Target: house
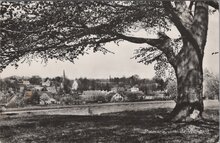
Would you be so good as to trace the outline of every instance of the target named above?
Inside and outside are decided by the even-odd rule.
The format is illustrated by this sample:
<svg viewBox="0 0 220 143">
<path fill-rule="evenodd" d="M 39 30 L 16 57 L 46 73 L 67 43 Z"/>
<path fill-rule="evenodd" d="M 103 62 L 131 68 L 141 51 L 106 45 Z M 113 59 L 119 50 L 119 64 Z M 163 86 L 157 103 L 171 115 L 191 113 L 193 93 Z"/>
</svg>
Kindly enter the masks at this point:
<svg viewBox="0 0 220 143">
<path fill-rule="evenodd" d="M 139 88 L 135 87 L 130 88 L 130 91 L 133 92 L 138 92 L 139 90 Z"/>
<path fill-rule="evenodd" d="M 124 87 L 116 87 L 118 86 L 111 88 L 111 91 L 114 92 L 122 92 L 126 90 Z"/>
<path fill-rule="evenodd" d="M 122 96 L 118 93 L 114 93 L 114 94 L 111 99 L 110 102 L 119 102 L 124 101 L 124 97 Z"/>
<path fill-rule="evenodd" d="M 154 99 L 154 96 L 144 96 L 144 98 L 142 99 L 146 100 L 150 100 Z"/>
<path fill-rule="evenodd" d="M 42 92 L 40 98 L 40 105 L 45 105 L 52 104 L 56 104 L 57 102 L 55 99 L 50 96 L 50 93 L 46 92 Z"/>
<path fill-rule="evenodd" d="M 42 91 L 43 87 L 39 85 L 34 85 L 34 89 L 37 91 Z"/>
<path fill-rule="evenodd" d="M 27 86 L 31 84 L 30 83 L 28 80 L 22 80 L 22 84 Z"/>
<path fill-rule="evenodd" d="M 89 95 L 87 96 L 92 95 L 105 95 L 109 92 L 102 90 L 86 90 L 88 91 L 83 91 L 82 95 Z"/>
<path fill-rule="evenodd" d="M 44 86 L 49 87 L 51 84 L 50 80 L 51 79 L 47 78 L 42 82 L 42 86 Z"/>
<path fill-rule="evenodd" d="M 16 95 L 12 95 L 14 96 L 10 97 L 9 101 L 6 103 L 6 107 L 17 107 L 17 100 L 18 96 Z"/>
<path fill-rule="evenodd" d="M 51 93 L 57 93 L 56 87 L 54 86 L 50 86 L 52 87 L 46 87 L 47 91 Z"/>
<path fill-rule="evenodd" d="M 48 99 L 50 100 L 45 101 L 46 106 L 47 105 L 52 104 L 57 104 L 57 101 L 53 98 Z"/>
<path fill-rule="evenodd" d="M 42 94 L 40 96 L 40 100 L 49 100 L 50 97 L 48 93 L 47 92 L 43 92 L 39 94 Z"/>
<path fill-rule="evenodd" d="M 30 87 L 31 85 L 29 81 L 25 79 L 19 79 L 18 82 L 19 88 L 19 92 L 22 93 L 24 92 L 25 88 L 26 87 Z"/>
<path fill-rule="evenodd" d="M 19 85 L 27 86 L 31 84 L 30 83 L 28 80 L 24 79 L 19 79 L 18 82 Z"/>
</svg>

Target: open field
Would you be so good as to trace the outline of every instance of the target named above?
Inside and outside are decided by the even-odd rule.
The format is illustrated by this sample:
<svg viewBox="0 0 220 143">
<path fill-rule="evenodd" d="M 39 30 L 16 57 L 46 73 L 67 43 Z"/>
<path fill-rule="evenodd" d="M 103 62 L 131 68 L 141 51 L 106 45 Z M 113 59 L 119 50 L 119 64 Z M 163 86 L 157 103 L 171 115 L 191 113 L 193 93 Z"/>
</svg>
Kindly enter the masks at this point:
<svg viewBox="0 0 220 143">
<path fill-rule="evenodd" d="M 136 111 L 152 109 L 163 108 L 174 108 L 175 104 L 175 102 L 171 100 L 167 101 L 155 101 L 135 102 L 129 102 L 113 103 L 95 104 L 79 105 L 59 106 L 37 106 L 21 108 L 9 108 L 4 112 L 2 114 L 30 114 L 30 113 L 36 115 L 99 115 L 105 113 L 109 113 L 127 111 Z M 219 109 L 219 102 L 216 100 L 205 100 L 204 103 L 205 109 Z"/>
<path fill-rule="evenodd" d="M 174 101 L 147 101 L 145 102 L 129 102 L 113 103 L 93 104 L 79 105 L 59 106 L 37 106 L 21 108 L 10 108 L 8 109 L 4 112 L 1 114 L 25 114 L 30 113 L 36 115 L 99 115 L 105 113 L 119 112 L 126 111 L 137 111 L 155 108 L 172 108 L 176 105 Z"/>
<path fill-rule="evenodd" d="M 192 123 L 176 123 L 166 122 L 157 117 L 167 115 L 172 109 L 168 107 L 161 108 L 152 108 L 139 111 L 128 111 L 112 113 L 106 113 L 99 115 L 94 115 L 90 116 L 84 115 L 79 116 L 71 115 L 47 115 L 23 114 L 11 116 L 1 115 L 0 120 L 0 141 L 4 143 L 48 143 L 46 142 L 55 143 L 63 143 L 61 142 L 69 143 L 76 142 L 82 143 L 105 142 L 115 143 L 122 142 L 126 143 L 149 142 L 172 142 L 176 143 L 181 142 L 200 142 L 204 143 L 209 142 L 218 142 L 219 126 L 219 114 L 217 106 L 210 102 L 205 104 L 206 108 L 204 115 L 205 121 L 199 121 Z"/>
</svg>

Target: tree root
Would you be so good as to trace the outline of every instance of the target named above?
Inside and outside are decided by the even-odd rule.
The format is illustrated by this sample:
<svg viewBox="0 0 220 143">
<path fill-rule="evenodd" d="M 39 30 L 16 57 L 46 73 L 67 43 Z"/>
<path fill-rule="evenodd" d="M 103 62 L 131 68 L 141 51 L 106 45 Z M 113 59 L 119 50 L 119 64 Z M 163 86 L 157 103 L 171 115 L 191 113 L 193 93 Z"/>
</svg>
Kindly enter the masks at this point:
<svg viewBox="0 0 220 143">
<path fill-rule="evenodd" d="M 202 120 L 202 114 L 204 107 L 203 109 L 203 104 L 196 102 L 194 103 L 182 103 L 176 104 L 175 108 L 173 110 L 168 116 L 164 118 L 165 121 L 178 122 L 191 122 L 199 120 Z"/>
</svg>

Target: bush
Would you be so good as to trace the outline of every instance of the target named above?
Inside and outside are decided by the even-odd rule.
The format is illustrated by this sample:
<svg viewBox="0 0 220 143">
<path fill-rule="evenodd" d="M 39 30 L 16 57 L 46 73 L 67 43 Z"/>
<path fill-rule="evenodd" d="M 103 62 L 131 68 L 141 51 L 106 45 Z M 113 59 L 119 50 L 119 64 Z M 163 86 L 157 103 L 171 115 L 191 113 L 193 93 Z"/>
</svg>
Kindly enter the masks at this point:
<svg viewBox="0 0 220 143">
<path fill-rule="evenodd" d="M 104 96 L 105 98 L 105 102 L 111 102 L 112 97 L 115 95 L 115 92 L 109 92 L 108 94 Z"/>
<path fill-rule="evenodd" d="M 38 92 L 34 92 L 32 98 L 31 96 L 31 100 L 32 104 L 37 105 L 35 104 L 39 104 L 40 100 L 40 96 Z"/>
<path fill-rule="evenodd" d="M 25 106 L 25 102 L 23 97 L 18 97 L 17 100 L 18 98 L 17 102 L 17 106 L 20 107 L 24 107 Z"/>
<path fill-rule="evenodd" d="M 140 91 L 136 92 L 135 92 L 125 91 L 127 92 L 119 93 L 124 96 L 125 100 L 125 101 L 132 102 L 138 101 L 142 101 L 144 96 L 144 93 Z"/>
<path fill-rule="evenodd" d="M 80 99 L 85 101 L 88 102 L 92 103 L 99 102 L 107 102 L 108 98 L 107 93 L 109 92 L 103 91 L 84 91 L 82 95 L 80 95 Z"/>
<path fill-rule="evenodd" d="M 207 70 L 205 70 L 204 75 L 204 97 L 205 97 L 209 99 L 219 99 L 219 76 L 212 73 Z"/>
<path fill-rule="evenodd" d="M 167 86 L 167 93 L 170 99 L 173 99 L 175 102 L 177 98 L 177 93 L 178 95 L 177 90 L 177 84 L 176 80 L 169 80 Z"/>
<path fill-rule="evenodd" d="M 35 105 L 39 104 L 40 100 L 40 96 L 38 92 L 34 92 L 32 96 L 29 98 L 24 99 L 24 103 L 27 104 Z"/>
<path fill-rule="evenodd" d="M 70 105 L 75 104 L 75 98 L 70 96 L 64 96 L 66 97 L 61 97 L 60 100 L 61 104 Z"/>
</svg>

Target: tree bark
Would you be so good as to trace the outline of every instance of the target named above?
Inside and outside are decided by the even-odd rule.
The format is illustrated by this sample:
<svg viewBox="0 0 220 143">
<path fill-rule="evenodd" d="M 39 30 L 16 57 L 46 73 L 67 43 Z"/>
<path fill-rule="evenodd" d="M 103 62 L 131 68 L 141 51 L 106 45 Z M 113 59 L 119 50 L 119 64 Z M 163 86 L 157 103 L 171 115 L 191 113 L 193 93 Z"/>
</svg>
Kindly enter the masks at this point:
<svg viewBox="0 0 220 143">
<path fill-rule="evenodd" d="M 173 121 L 185 121 L 197 119 L 202 116 L 202 113 L 204 109 L 203 102 L 203 93 L 202 95 L 203 89 L 203 77 L 202 62 L 198 56 L 196 50 L 189 42 L 182 48 L 186 50 L 182 50 L 177 59 L 176 75 L 177 79 L 177 88 L 178 92 L 176 105 L 172 112 L 171 113 L 171 117 Z"/>
<path fill-rule="evenodd" d="M 177 62 L 175 69 L 177 80 L 177 88 L 178 92 L 176 105 L 172 112 L 170 116 L 172 121 L 190 121 L 198 119 L 201 117 L 204 109 L 203 100 L 203 70 L 202 65 L 207 35 L 208 25 L 208 5 L 203 2 L 196 2 L 195 7 L 195 11 L 192 24 L 189 32 L 192 36 L 188 37 L 183 37 L 183 46 L 181 50 L 178 54 L 176 58 Z M 189 30 L 185 29 L 181 31 Z"/>
</svg>

